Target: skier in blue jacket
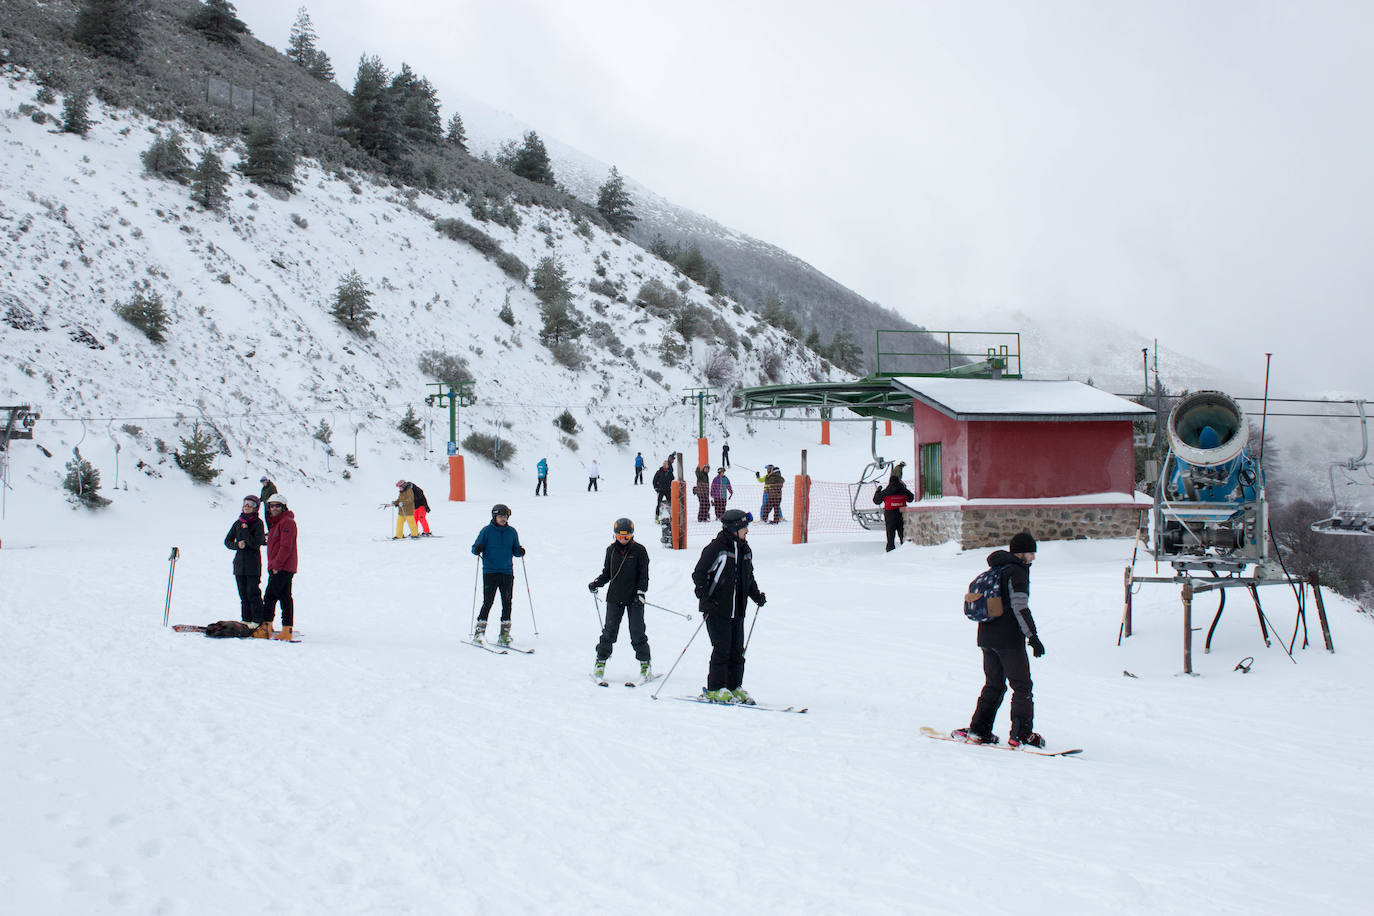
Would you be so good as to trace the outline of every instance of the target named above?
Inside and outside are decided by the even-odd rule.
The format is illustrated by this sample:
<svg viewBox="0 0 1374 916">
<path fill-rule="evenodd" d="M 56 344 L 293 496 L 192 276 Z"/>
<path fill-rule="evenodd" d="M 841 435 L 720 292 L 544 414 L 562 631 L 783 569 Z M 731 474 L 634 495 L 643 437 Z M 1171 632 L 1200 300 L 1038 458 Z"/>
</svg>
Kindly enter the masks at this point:
<svg viewBox="0 0 1374 916">
<path fill-rule="evenodd" d="M 483 602 L 479 612 L 472 641 L 481 643 L 483 639 L 489 614 L 499 588 L 502 603 L 501 630 L 497 642 L 501 645 L 510 645 L 512 595 L 514 583 L 513 557 L 524 557 L 526 552 L 519 542 L 518 532 L 507 523 L 512 510 L 503 504 L 497 504 L 491 509 L 492 521 L 480 531 L 472 547 L 472 553 L 482 558 L 483 584 Z"/>
<path fill-rule="evenodd" d="M 548 462 L 546 458 L 541 458 L 536 465 L 537 477 L 535 492 L 536 496 L 540 495 L 541 487 L 543 491 L 543 495 L 548 495 L 547 490 Z"/>
</svg>

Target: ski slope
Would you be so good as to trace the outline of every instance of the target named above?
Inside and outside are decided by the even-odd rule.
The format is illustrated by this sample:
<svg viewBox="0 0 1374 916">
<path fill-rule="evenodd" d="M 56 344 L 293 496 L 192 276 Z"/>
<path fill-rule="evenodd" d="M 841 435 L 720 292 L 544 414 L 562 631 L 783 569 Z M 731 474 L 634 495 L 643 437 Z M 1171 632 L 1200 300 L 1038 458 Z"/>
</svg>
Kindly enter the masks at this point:
<svg viewBox="0 0 1374 916">
<path fill-rule="evenodd" d="M 1156 585 L 1136 596 L 1136 636 L 1116 647 L 1127 541 L 1043 543 L 1032 572 L 1032 602 L 1048 653 L 1034 664 L 1038 728 L 1054 747 L 1084 746 L 1081 759 L 1038 758 L 925 740 L 917 729 L 965 725 L 981 683 L 980 657 L 957 600 L 986 552 L 910 545 L 885 555 L 877 532 L 793 547 L 779 529 L 751 532 L 765 605 L 757 620 L 744 684 L 762 701 L 810 706 L 803 717 L 663 701 L 621 685 L 637 668 L 623 632 L 601 689 L 588 678 L 598 630 L 589 592 L 616 516 L 630 514 L 652 554 L 650 601 L 694 612 L 689 575 L 704 540 L 673 553 L 657 545 L 650 487 L 632 487 L 629 460 L 604 464 L 600 493 L 568 474 L 553 479 L 548 499 L 528 496 L 534 480 L 475 468 L 467 503 L 447 503 L 433 464 L 392 466 L 368 460 L 351 486 L 287 492 L 301 530 L 296 619 L 303 643 L 213 640 L 161 627 L 170 547 L 179 546 L 171 621 L 197 624 L 238 616 L 224 533 L 236 514 L 229 487 L 209 506 L 203 489 L 174 479 L 95 514 L 69 509 L 52 493 L 29 486 L 9 494 L 1 560 L 0 649 L 0 776 L 8 788 L 0 851 L 0 897 L 12 913 L 1254 913 L 1366 913 L 1373 884 L 1362 834 L 1374 811 L 1367 775 L 1374 625 L 1344 600 L 1328 598 L 1336 655 L 1314 645 L 1290 663 L 1278 647 L 1264 649 L 1252 613 L 1233 602 L 1194 678 L 1182 676 L 1177 589 Z M 461 644 L 472 616 L 476 561 L 467 548 L 495 500 L 508 503 L 529 556 L 516 586 L 515 637 L 536 654 L 495 656 Z M 398 475 L 420 480 L 432 498 L 435 539 L 387 542 L 392 517 L 376 508 Z M 648 622 L 656 669 L 669 669 L 698 624 L 650 608 Z M 738 462 L 793 464 L 796 426 L 764 440 L 731 439 Z M 703 632 L 691 642 L 661 696 L 695 694 L 703 684 L 709 647 Z M 833 480 L 864 451 L 866 432 L 851 424 L 833 450 L 812 449 L 813 461 Z M 1280 633 L 1291 636 L 1292 598 L 1271 588 L 1265 604 Z M 1247 654 L 1256 658 L 1249 675 L 1231 670 Z"/>
</svg>

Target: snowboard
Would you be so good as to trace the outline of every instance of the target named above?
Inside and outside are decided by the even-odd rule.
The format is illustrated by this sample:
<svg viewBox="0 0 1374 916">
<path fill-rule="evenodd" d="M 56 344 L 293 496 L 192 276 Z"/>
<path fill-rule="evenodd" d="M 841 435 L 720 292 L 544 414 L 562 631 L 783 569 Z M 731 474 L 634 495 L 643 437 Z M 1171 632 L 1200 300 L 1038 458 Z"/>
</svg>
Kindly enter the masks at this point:
<svg viewBox="0 0 1374 916">
<path fill-rule="evenodd" d="M 181 633 L 198 633 L 203 634 L 207 631 L 207 626 L 201 625 L 194 625 L 176 624 L 171 627 L 173 631 Z M 268 640 L 257 640 L 264 642 L 284 642 L 299 643 L 303 640 L 299 639 L 300 631 L 293 628 L 293 638 L 289 640 L 280 640 L 275 638 Z M 250 639 L 252 637 L 231 637 L 229 638 Z"/>
<path fill-rule="evenodd" d="M 947 733 L 928 726 L 922 726 L 920 730 L 921 734 L 927 737 L 975 747 L 1005 750 L 1042 756 L 1059 757 L 1075 756 L 1084 753 L 1083 748 L 1076 748 L 1061 750 L 1050 750 L 1026 746 L 1022 746 L 1014 748 L 1005 744 L 976 744 L 962 740 Z"/>
</svg>

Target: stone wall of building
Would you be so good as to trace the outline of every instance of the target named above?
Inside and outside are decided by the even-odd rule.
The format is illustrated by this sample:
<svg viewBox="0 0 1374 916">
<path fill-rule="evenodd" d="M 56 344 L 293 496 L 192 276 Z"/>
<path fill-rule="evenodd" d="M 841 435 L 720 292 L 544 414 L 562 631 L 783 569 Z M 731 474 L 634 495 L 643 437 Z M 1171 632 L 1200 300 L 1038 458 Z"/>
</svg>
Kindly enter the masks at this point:
<svg viewBox="0 0 1374 916">
<path fill-rule="evenodd" d="M 904 509 L 904 528 L 907 539 L 918 544 L 941 544 L 956 539 L 963 549 L 1005 546 L 1013 535 L 1022 530 L 1030 531 L 1039 541 L 1134 537 L 1139 527 L 1145 523 L 1147 507 L 1119 505 L 1049 504 L 1019 505 L 945 505 L 924 507 L 918 504 Z"/>
</svg>

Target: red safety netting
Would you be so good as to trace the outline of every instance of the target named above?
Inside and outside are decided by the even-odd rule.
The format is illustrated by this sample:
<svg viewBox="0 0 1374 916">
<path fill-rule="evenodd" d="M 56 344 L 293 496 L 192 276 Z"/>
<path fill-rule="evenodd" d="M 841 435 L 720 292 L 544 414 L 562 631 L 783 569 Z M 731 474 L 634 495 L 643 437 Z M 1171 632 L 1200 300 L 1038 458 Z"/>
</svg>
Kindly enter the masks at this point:
<svg viewBox="0 0 1374 916">
<path fill-rule="evenodd" d="M 755 520 L 750 529 L 750 537 L 782 535 L 792 540 L 794 528 L 795 477 L 787 477 L 778 500 L 773 500 L 762 484 L 747 476 L 742 481 L 732 477 L 733 494 L 721 503 L 713 502 L 708 493 L 703 498 L 693 491 L 695 484 L 686 493 L 686 515 L 689 544 L 700 544 L 714 535 L 720 528 L 719 514 L 728 508 L 738 508 L 752 513 Z M 858 509 L 867 511 L 876 521 L 876 530 L 882 531 L 881 510 L 871 502 L 877 484 L 865 484 L 861 490 L 853 483 L 811 480 L 807 529 L 810 537 L 830 533 L 861 533 L 866 529 L 854 516 L 856 494 Z"/>
</svg>

